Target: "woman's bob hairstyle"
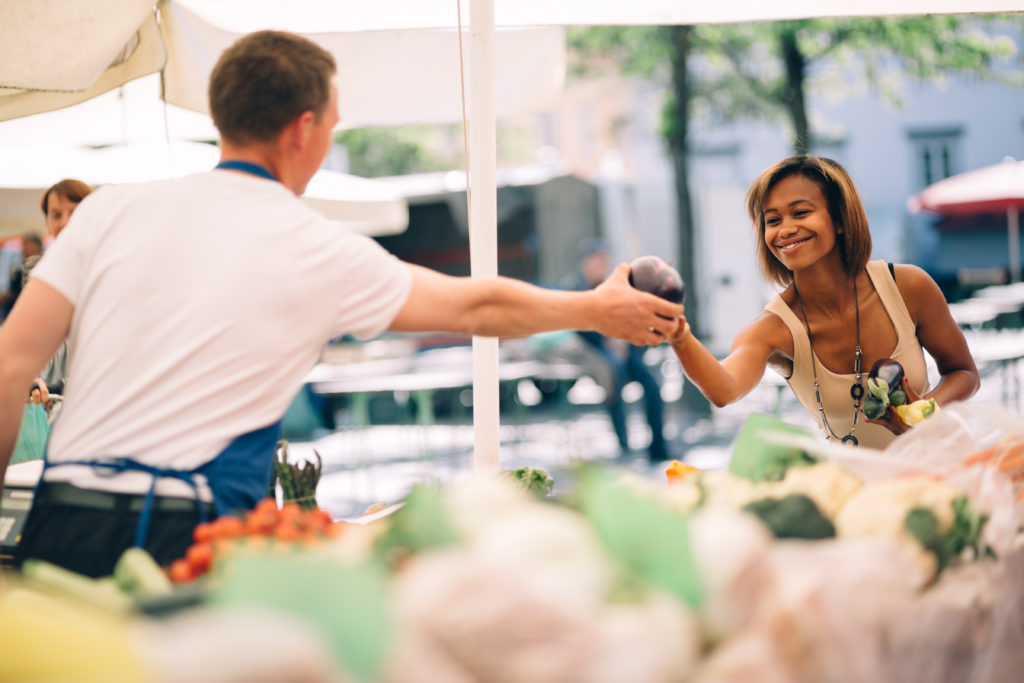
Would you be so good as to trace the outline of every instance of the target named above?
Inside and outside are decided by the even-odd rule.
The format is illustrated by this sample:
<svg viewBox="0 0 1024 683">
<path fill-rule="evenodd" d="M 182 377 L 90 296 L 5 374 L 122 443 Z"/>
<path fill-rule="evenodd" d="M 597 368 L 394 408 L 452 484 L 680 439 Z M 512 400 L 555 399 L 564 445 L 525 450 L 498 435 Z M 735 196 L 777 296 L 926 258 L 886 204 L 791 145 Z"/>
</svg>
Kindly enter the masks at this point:
<svg viewBox="0 0 1024 683">
<path fill-rule="evenodd" d="M 776 184 L 788 176 L 798 175 L 808 178 L 819 186 L 826 200 L 848 276 L 852 277 L 864 268 L 871 254 L 872 244 L 866 215 L 856 187 L 846 171 L 838 162 L 827 158 L 803 155 L 783 159 L 765 170 L 749 188 L 746 199 L 748 213 L 758 234 L 757 253 L 760 268 L 766 279 L 782 286 L 787 286 L 793 281 L 793 273 L 774 256 L 765 241 L 764 203 Z"/>
</svg>

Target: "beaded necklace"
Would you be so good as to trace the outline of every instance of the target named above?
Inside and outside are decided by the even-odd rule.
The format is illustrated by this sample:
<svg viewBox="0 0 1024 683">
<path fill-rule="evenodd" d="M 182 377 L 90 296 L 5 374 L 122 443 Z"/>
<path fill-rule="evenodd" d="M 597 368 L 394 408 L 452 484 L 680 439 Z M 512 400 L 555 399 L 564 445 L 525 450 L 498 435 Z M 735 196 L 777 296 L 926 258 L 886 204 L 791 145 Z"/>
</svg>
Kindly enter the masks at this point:
<svg viewBox="0 0 1024 683">
<path fill-rule="evenodd" d="M 820 387 L 817 375 L 815 355 L 812 336 L 802 300 L 794 280 L 793 287 L 806 330 L 811 352 L 811 362 L 816 400 L 827 440 L 832 438 L 839 439 L 845 444 L 858 445 L 858 440 L 855 435 L 859 415 L 864 392 L 862 381 L 862 353 L 859 335 L 859 299 L 855 277 L 854 284 L 856 319 L 856 352 L 855 367 L 856 379 L 850 390 L 851 396 L 854 400 L 854 414 L 852 428 L 848 435 L 841 437 L 833 431 L 827 419 L 820 395 Z"/>
</svg>

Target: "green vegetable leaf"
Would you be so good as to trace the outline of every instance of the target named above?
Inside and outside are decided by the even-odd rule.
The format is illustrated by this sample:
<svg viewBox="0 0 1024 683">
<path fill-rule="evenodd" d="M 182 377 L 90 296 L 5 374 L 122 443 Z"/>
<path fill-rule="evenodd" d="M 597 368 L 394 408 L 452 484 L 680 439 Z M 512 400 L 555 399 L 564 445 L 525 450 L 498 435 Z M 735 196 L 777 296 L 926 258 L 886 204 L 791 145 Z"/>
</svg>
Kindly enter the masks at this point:
<svg viewBox="0 0 1024 683">
<path fill-rule="evenodd" d="M 387 531 L 379 538 L 375 547 L 375 554 L 386 564 L 391 564 L 409 554 L 416 553 L 432 548 L 455 545 L 459 540 L 444 505 L 441 490 L 437 486 L 419 485 L 412 490 L 406 500 L 404 506 L 391 515 Z"/>
<path fill-rule="evenodd" d="M 949 561 L 945 539 L 940 530 L 938 520 L 931 510 L 921 507 L 916 507 L 909 510 L 905 518 L 905 527 L 915 539 L 919 541 L 924 548 L 934 554 L 938 561 L 938 571 L 942 571 Z"/>
<path fill-rule="evenodd" d="M 269 607 L 289 613 L 311 624 L 324 634 L 327 643 L 338 660 L 361 680 L 373 679 L 386 662 L 396 622 L 389 596 L 389 579 L 385 570 L 373 561 L 349 567 L 333 561 L 298 555 L 259 555 L 238 556 L 220 585 L 210 592 L 209 603 L 216 606 Z"/>
<path fill-rule="evenodd" d="M 758 517 L 771 529 L 776 538 L 792 538 L 813 539 L 830 538 L 835 536 L 835 528 L 831 521 L 821 513 L 814 501 L 804 494 L 790 494 L 780 499 L 766 498 L 750 502 L 742 508 Z"/>
<path fill-rule="evenodd" d="M 610 475 L 595 467 L 582 468 L 578 490 L 581 510 L 592 523 L 599 538 L 610 556 L 630 574 L 665 590 L 692 607 L 698 607 L 703 599 L 703 588 L 690 543 L 688 517 L 680 512 L 663 507 L 650 497 L 641 495 L 612 481 Z"/>
<path fill-rule="evenodd" d="M 989 517 L 980 514 L 966 496 L 959 496 L 952 501 L 954 513 L 954 521 L 953 526 L 946 538 L 946 549 L 950 558 L 958 557 L 967 550 L 971 551 L 972 557 L 976 558 L 995 553 L 990 547 L 982 548 L 981 535 Z"/>
<path fill-rule="evenodd" d="M 972 559 L 997 556 L 993 548 L 982 544 L 981 535 L 988 518 L 980 514 L 967 497 L 958 495 L 951 503 L 954 514 L 953 527 L 944 535 L 939 532 L 938 521 L 934 514 L 926 508 L 914 508 L 908 512 L 905 523 L 907 528 L 924 547 L 935 554 L 939 562 L 938 568 L 940 572 L 953 561 L 969 551 Z"/>
<path fill-rule="evenodd" d="M 818 461 L 799 446 L 776 442 L 780 439 L 768 439 L 767 434 L 787 436 L 791 435 L 807 437 L 811 436 L 806 430 L 784 423 L 776 417 L 755 413 L 749 416 L 737 436 L 733 446 L 733 453 L 729 468 L 732 473 L 756 482 L 761 480 L 776 481 L 782 480 L 790 467 L 810 466 Z"/>
</svg>

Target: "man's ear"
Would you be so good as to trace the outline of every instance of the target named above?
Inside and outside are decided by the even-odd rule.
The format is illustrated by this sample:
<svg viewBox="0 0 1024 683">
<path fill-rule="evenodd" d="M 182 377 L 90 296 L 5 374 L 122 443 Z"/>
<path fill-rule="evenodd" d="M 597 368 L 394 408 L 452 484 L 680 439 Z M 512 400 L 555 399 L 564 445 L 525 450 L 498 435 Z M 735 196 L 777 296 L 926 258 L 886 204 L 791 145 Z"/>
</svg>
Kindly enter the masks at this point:
<svg viewBox="0 0 1024 683">
<path fill-rule="evenodd" d="M 315 116 L 312 111 L 304 111 L 289 124 L 289 136 L 292 146 L 300 150 L 305 149 L 309 141 L 315 120 Z"/>
</svg>

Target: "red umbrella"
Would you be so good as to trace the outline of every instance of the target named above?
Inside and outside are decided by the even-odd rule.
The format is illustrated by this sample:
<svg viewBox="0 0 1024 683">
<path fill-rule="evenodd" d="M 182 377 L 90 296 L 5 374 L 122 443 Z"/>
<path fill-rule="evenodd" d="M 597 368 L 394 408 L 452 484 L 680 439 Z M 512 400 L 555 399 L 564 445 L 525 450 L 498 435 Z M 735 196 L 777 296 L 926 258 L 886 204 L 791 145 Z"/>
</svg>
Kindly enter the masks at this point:
<svg viewBox="0 0 1024 683">
<path fill-rule="evenodd" d="M 1011 281 L 1020 281 L 1021 269 L 1019 227 L 1019 210 L 1024 207 L 1024 162 L 1007 158 L 1000 163 L 952 176 L 931 185 L 908 201 L 908 208 L 912 211 L 930 211 L 944 215 L 963 215 L 1005 210 L 1007 215 L 1010 273 Z"/>
</svg>

